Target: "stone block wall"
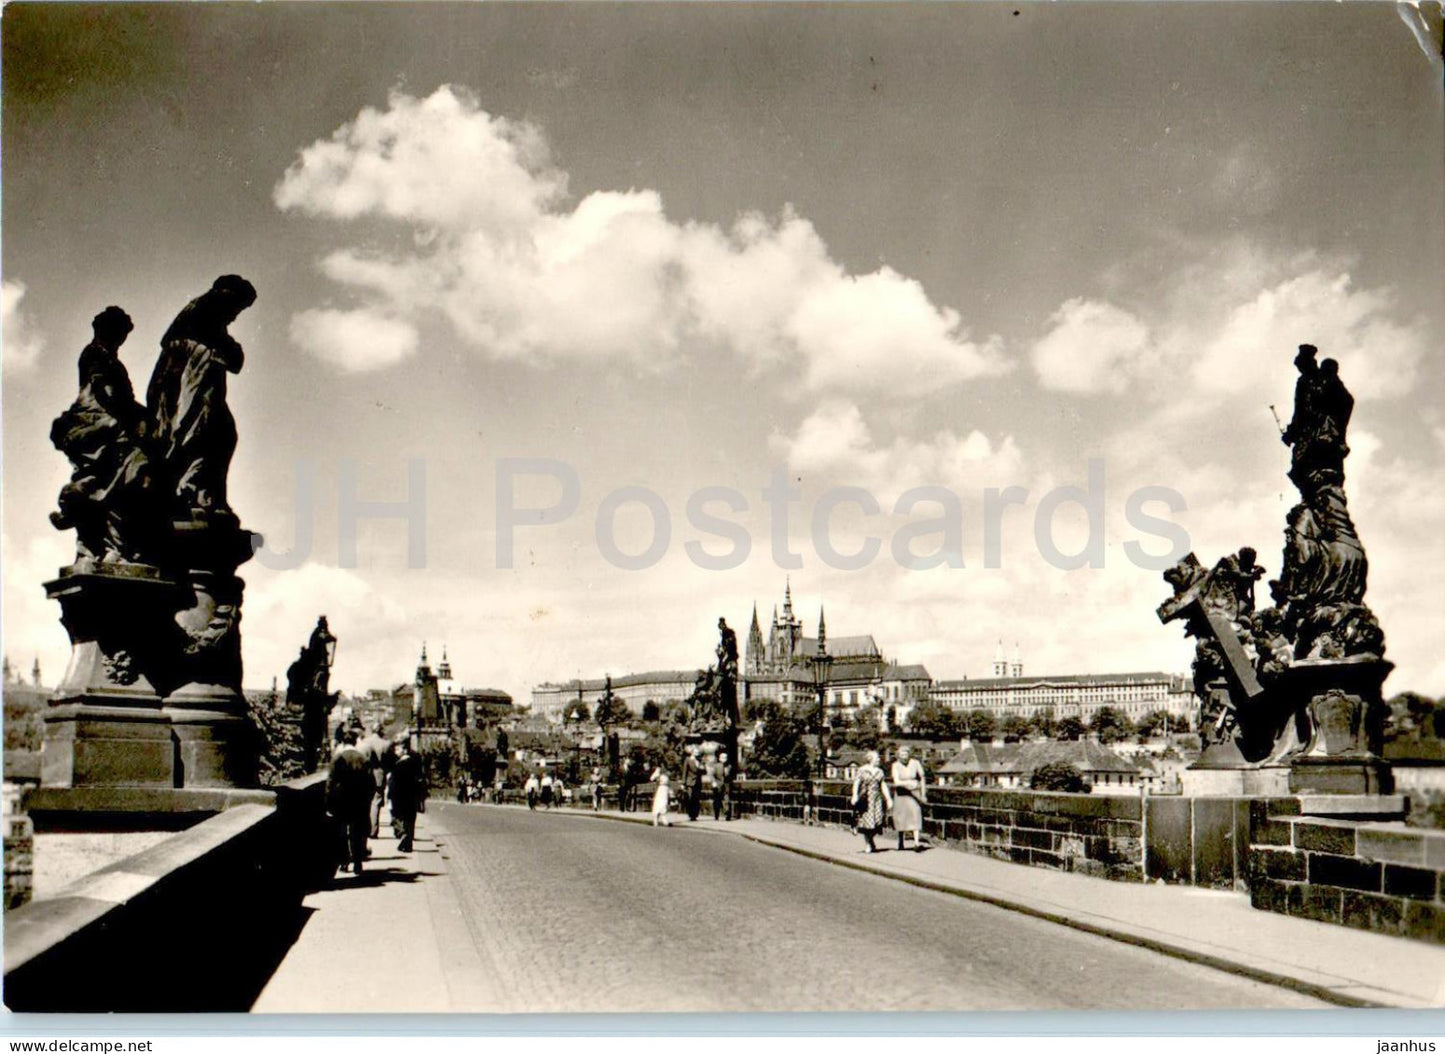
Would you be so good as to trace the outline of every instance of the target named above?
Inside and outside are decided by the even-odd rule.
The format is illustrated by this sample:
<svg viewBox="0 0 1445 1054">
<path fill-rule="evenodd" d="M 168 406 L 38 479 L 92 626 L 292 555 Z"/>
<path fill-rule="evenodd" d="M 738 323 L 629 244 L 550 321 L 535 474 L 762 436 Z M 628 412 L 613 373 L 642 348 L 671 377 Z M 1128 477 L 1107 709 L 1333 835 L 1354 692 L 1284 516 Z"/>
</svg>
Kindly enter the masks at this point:
<svg viewBox="0 0 1445 1054">
<path fill-rule="evenodd" d="M 1254 908 L 1445 944 L 1445 831 L 1411 828 L 1401 823 L 1385 823 L 1302 815 L 1297 801 L 1256 802 L 1251 809 L 1249 865 L 1250 900 Z"/>
<path fill-rule="evenodd" d="M 924 831 L 933 841 L 1007 861 L 1135 882 L 1143 879 L 1143 812 L 1140 800 L 1132 797 L 1077 795 L 1036 791 L 947 788 L 929 788 Z M 742 781 L 733 793 L 736 815 L 802 821 L 806 786 L 800 781 Z M 851 826 L 850 782 L 826 780 L 815 783 L 815 820 L 826 825 Z"/>
</svg>

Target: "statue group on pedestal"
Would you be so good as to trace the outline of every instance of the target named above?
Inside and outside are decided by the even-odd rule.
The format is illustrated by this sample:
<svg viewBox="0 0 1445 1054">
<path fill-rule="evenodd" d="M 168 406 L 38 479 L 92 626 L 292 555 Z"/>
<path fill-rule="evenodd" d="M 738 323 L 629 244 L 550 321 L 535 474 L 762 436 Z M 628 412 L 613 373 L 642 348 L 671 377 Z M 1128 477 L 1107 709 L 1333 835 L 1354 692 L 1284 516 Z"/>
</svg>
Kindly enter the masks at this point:
<svg viewBox="0 0 1445 1054">
<path fill-rule="evenodd" d="M 51 440 L 72 463 L 72 478 L 62 489 L 52 521 L 57 528 L 77 530 L 77 565 L 154 564 L 164 561 L 172 522 L 237 524 L 227 502 L 226 481 L 238 434 L 227 403 L 227 374 L 240 372 L 244 359 L 241 347 L 226 329 L 257 298 L 254 288 L 242 277 L 226 274 L 182 310 L 165 333 L 160 356 L 148 385 L 145 406 L 137 403 L 129 375 L 118 354 L 134 324 L 121 307 L 109 306 L 93 319 L 94 338 L 80 353 L 78 398 L 52 425 Z"/>
<path fill-rule="evenodd" d="M 118 353 L 134 326 L 126 311 L 112 305 L 93 318 L 93 336 L 79 358 L 79 391 L 73 404 L 52 422 L 51 441 L 69 460 L 73 471 L 50 518 L 56 528 L 76 531 L 76 559 L 48 589 L 62 601 L 74 644 L 98 640 L 111 679 L 123 685 L 144 677 L 162 695 L 183 685 L 218 699 L 239 693 L 241 670 L 239 627 L 242 585 L 234 570 L 253 554 L 256 537 L 242 529 L 227 500 L 227 478 L 238 432 L 227 402 L 227 377 L 241 370 L 245 356 L 227 327 L 257 299 L 253 285 L 237 275 L 223 275 L 182 309 L 165 332 L 142 406 Z M 127 615 L 124 600 L 101 600 L 101 587 L 79 585 L 88 576 L 121 588 L 126 581 L 144 578 L 173 584 L 174 616 L 148 633 L 135 625 L 107 625 L 107 620 L 140 619 L 138 608 Z M 67 691 L 82 693 L 96 685 L 68 685 Z"/>
<path fill-rule="evenodd" d="M 1342 383 L 1334 359 L 1316 363 L 1317 348 L 1301 344 L 1295 363 L 1299 371 L 1292 418 L 1281 437 L 1292 453 L 1289 475 L 1301 498 L 1287 515 L 1280 577 L 1268 583 L 1272 606 L 1256 610 L 1255 586 L 1265 573 L 1248 547 L 1206 569 L 1192 553 L 1164 574 L 1175 595 L 1158 609 L 1162 621 L 1184 620 L 1186 634 L 1197 639 L 1193 683 L 1202 703 L 1202 728 L 1208 740 L 1236 745 L 1247 762 L 1277 762 L 1307 754 L 1366 756 L 1371 754 L 1372 725 L 1380 708 L 1379 685 L 1387 671 L 1383 631 L 1364 601 L 1367 573 L 1365 552 L 1349 514 L 1343 485 L 1347 430 L 1354 400 Z"/>
<path fill-rule="evenodd" d="M 716 648 L 717 664 L 699 673 L 688 703 L 690 713 L 689 728 L 694 733 L 710 732 L 735 734 L 740 721 L 737 698 L 738 667 L 738 647 L 735 633 L 727 624 L 724 618 L 718 618 L 719 642 Z"/>
</svg>

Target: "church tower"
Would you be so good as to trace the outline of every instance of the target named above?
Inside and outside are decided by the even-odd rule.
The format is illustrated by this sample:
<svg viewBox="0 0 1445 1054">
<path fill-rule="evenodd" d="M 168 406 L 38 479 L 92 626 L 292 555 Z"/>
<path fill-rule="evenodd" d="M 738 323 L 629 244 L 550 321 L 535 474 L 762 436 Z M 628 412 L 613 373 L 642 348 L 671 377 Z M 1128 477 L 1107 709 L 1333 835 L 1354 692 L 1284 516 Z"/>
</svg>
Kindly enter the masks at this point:
<svg viewBox="0 0 1445 1054">
<path fill-rule="evenodd" d="M 760 674 L 763 668 L 764 656 L 764 644 L 758 618 L 756 603 L 754 603 L 751 623 L 745 653 L 745 673 L 752 675 Z"/>
<path fill-rule="evenodd" d="M 1023 666 L 1018 642 L 1016 641 L 1013 653 L 1012 661 L 1010 669 L 1010 676 L 1017 678 L 1022 677 L 1023 673 Z"/>
<path fill-rule="evenodd" d="M 992 666 L 992 676 L 997 677 L 1004 677 L 1008 676 L 1008 666 L 1004 650 L 1001 639 L 1000 639 L 997 644 Z"/>
</svg>

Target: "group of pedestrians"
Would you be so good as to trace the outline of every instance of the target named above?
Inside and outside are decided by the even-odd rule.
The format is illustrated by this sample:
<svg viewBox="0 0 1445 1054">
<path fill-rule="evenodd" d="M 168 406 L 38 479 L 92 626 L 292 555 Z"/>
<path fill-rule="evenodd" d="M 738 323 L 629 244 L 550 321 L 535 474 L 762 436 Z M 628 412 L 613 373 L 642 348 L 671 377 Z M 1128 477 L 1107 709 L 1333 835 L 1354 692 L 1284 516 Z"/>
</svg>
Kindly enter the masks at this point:
<svg viewBox="0 0 1445 1054">
<path fill-rule="evenodd" d="M 540 773 L 534 772 L 530 774 L 524 785 L 524 791 L 529 809 L 535 810 L 539 805 L 549 809 L 563 802 L 564 785 L 562 780 L 544 770 Z"/>
<path fill-rule="evenodd" d="M 713 819 L 717 821 L 733 819 L 732 789 L 737 770 L 724 750 L 711 757 L 705 757 L 699 747 L 692 746 L 683 764 L 681 794 L 683 808 L 690 822 L 695 822 L 701 814 L 705 800 L 710 801 Z M 669 812 L 672 798 L 672 788 L 669 774 L 660 766 L 653 773 L 651 779 L 657 786 L 653 797 L 652 816 L 654 826 L 670 826 Z"/>
<path fill-rule="evenodd" d="M 342 870 L 361 875 L 364 862 L 371 854 L 367 840 L 380 837 L 382 805 L 389 800 L 391 826 L 401 852 L 413 852 L 417 812 L 423 811 L 427 792 L 426 779 L 421 763 L 404 740 L 394 744 L 385 739 L 378 724 L 363 739 L 360 727 L 345 727 L 332 760 L 326 787 L 326 805 L 342 844 Z"/>
<path fill-rule="evenodd" d="M 879 751 L 868 751 L 865 764 L 858 769 L 853 782 L 851 800 L 856 820 L 855 825 L 865 842 L 865 853 L 877 852 L 876 837 L 885 828 L 890 812 L 900 851 L 904 850 L 906 836 L 911 834 L 914 851 L 922 851 L 923 806 L 927 799 L 926 777 L 921 762 L 912 756 L 911 747 L 903 746 L 887 775 L 883 771 Z"/>
</svg>

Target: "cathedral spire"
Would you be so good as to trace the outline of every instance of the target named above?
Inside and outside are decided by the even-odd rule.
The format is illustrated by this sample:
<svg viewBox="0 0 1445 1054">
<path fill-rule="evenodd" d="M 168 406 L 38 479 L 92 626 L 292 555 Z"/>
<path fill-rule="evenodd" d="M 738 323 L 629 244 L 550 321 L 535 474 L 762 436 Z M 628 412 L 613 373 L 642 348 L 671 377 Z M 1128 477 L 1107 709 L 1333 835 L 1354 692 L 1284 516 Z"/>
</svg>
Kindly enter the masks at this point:
<svg viewBox="0 0 1445 1054">
<path fill-rule="evenodd" d="M 785 580 L 785 589 L 784 612 L 785 617 L 791 621 L 793 613 L 790 582 L 790 575 Z"/>
<path fill-rule="evenodd" d="M 818 628 L 818 652 L 819 656 L 827 654 L 826 641 L 826 625 L 824 609 L 820 603 L 820 612 Z"/>
</svg>

